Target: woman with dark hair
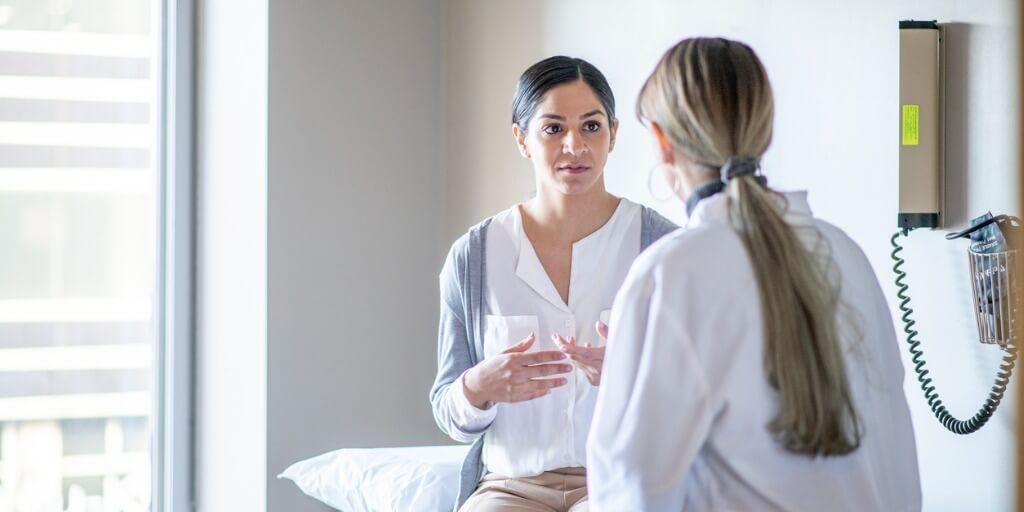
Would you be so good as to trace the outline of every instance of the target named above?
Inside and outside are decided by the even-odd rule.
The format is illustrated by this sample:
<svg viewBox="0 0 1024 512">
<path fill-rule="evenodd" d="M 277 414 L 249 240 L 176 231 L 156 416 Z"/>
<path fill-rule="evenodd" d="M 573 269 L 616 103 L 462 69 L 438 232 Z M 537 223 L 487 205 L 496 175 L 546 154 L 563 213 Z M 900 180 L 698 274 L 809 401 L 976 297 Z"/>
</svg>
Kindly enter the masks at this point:
<svg viewBox="0 0 1024 512">
<path fill-rule="evenodd" d="M 922 508 L 914 435 L 903 387 L 903 372 L 892 318 L 874 272 L 859 246 L 838 228 L 812 215 L 805 192 L 780 192 L 768 187 L 758 163 L 771 142 L 774 111 L 772 92 L 765 69 L 753 50 L 743 43 L 717 38 L 685 39 L 666 53 L 642 88 L 637 103 L 639 117 L 649 127 L 665 175 L 690 213 L 686 228 L 664 238 L 637 260 L 614 303 L 606 364 L 588 448 L 592 505 L 596 510 L 703 511 L 734 510 L 847 511 L 910 511 Z"/>
<path fill-rule="evenodd" d="M 441 317 L 438 341 L 438 373 L 429 398 L 439 427 L 456 441 L 474 443 L 464 464 L 456 509 L 465 511 L 528 510 L 585 512 L 587 505 L 585 446 L 601 375 L 608 310 L 631 264 L 641 250 L 676 227 L 654 211 L 606 192 L 603 175 L 607 157 L 613 148 L 618 124 L 613 96 L 604 75 L 585 60 L 559 56 L 536 63 L 521 75 L 513 101 L 512 133 L 521 153 L 533 166 L 537 195 L 477 224 L 453 245 L 440 275 Z"/>
</svg>

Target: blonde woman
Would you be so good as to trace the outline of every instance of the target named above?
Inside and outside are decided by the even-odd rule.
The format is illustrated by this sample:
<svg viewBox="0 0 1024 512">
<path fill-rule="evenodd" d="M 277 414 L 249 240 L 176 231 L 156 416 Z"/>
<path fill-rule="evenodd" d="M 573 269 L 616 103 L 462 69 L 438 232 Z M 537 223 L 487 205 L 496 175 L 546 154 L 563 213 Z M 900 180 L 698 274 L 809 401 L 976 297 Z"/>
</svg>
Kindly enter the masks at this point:
<svg viewBox="0 0 1024 512">
<path fill-rule="evenodd" d="M 843 231 L 811 215 L 805 193 L 781 193 L 767 187 L 758 165 L 772 138 L 773 98 L 765 70 L 753 50 L 740 42 L 699 37 L 682 41 L 665 54 L 640 92 L 637 111 L 652 135 L 669 182 L 690 211 L 687 227 L 663 238 L 637 259 L 614 302 L 601 384 L 588 446 L 588 487 L 593 511 L 668 511 L 689 510 L 900 511 L 921 509 L 921 499 L 914 435 L 902 386 L 903 372 L 890 313 L 872 269 L 860 248 Z M 819 171 L 809 162 L 805 172 Z"/>
</svg>

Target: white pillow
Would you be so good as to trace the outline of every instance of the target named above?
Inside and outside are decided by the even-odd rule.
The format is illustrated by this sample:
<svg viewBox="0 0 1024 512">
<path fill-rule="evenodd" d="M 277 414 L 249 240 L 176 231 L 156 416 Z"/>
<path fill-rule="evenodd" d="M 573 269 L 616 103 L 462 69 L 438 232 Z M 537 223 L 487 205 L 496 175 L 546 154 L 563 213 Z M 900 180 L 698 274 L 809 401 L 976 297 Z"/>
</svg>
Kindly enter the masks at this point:
<svg viewBox="0 0 1024 512">
<path fill-rule="evenodd" d="M 293 480 L 304 493 L 321 501 L 333 508 L 346 512 L 427 511 L 450 512 L 456 502 L 462 463 L 469 449 L 468 445 L 363 449 L 341 449 L 295 463 L 277 477 Z"/>
</svg>

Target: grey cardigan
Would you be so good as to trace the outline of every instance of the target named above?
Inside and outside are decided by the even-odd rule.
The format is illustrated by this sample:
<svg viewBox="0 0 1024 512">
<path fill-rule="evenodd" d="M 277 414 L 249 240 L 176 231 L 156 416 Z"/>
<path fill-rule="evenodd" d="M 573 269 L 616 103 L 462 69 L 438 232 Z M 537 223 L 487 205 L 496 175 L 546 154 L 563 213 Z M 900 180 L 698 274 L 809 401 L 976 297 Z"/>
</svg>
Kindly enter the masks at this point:
<svg viewBox="0 0 1024 512">
<path fill-rule="evenodd" d="M 438 339 L 438 373 L 429 394 L 435 420 L 442 431 L 457 441 L 472 445 L 462 466 L 456 511 L 476 489 L 484 472 L 482 457 L 483 441 L 487 428 L 477 431 L 465 431 L 456 425 L 442 398 L 449 388 L 465 371 L 479 363 L 483 354 L 483 327 L 485 289 L 486 233 L 492 218 L 488 218 L 472 228 L 453 244 L 440 274 L 440 319 Z M 642 207 L 641 228 L 641 251 L 666 234 L 678 227 L 650 208 Z"/>
</svg>

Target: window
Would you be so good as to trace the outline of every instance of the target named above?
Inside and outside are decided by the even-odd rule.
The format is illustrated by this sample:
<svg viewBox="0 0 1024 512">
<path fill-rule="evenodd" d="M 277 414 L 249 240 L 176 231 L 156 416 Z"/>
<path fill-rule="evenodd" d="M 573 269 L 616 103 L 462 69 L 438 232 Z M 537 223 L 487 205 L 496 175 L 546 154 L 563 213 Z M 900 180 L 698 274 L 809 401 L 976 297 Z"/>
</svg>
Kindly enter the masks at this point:
<svg viewBox="0 0 1024 512">
<path fill-rule="evenodd" d="M 163 389 L 165 333 L 165 298 L 167 268 L 178 264 L 164 252 L 168 222 L 164 214 L 167 198 L 166 154 L 176 149 L 167 147 L 164 28 L 165 3 L 153 0 L 0 0 L 0 511 L 149 511 L 161 491 L 161 457 L 168 456 L 159 434 L 166 429 L 162 405 L 172 391 Z"/>
</svg>

